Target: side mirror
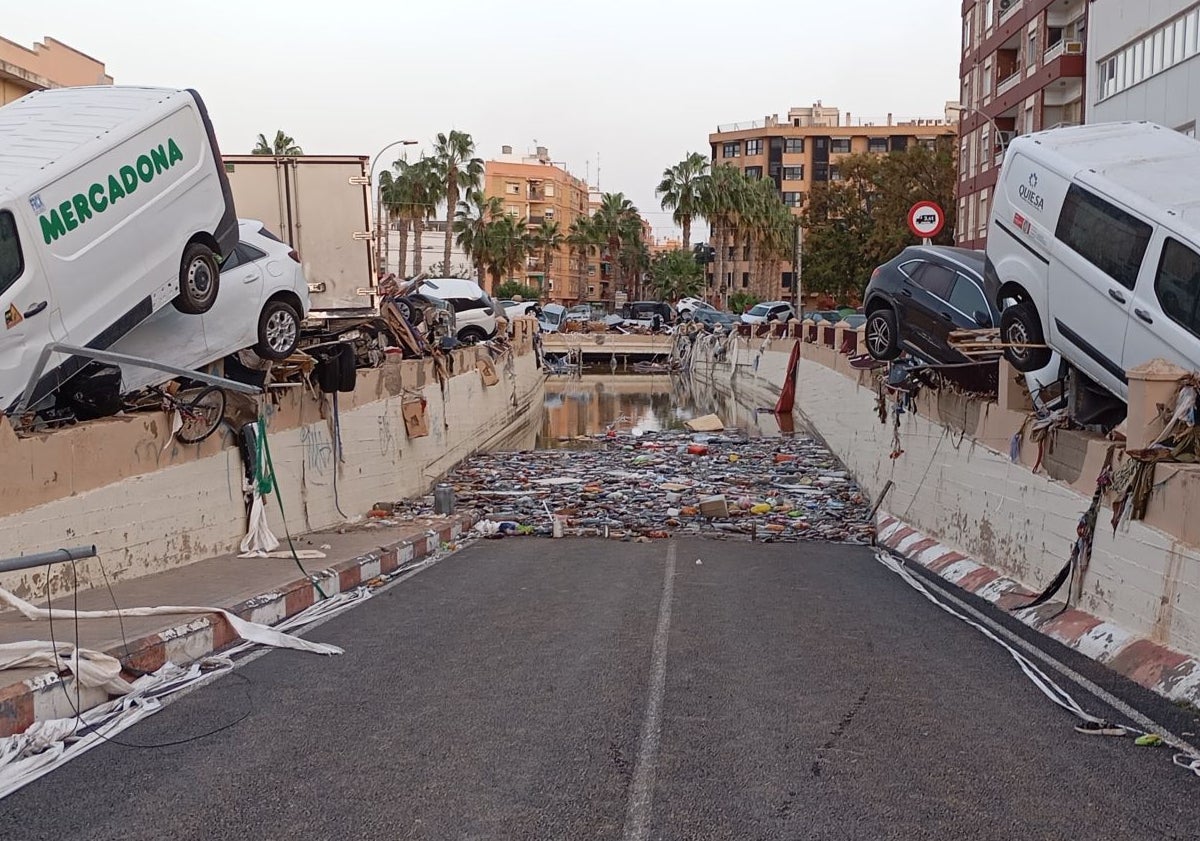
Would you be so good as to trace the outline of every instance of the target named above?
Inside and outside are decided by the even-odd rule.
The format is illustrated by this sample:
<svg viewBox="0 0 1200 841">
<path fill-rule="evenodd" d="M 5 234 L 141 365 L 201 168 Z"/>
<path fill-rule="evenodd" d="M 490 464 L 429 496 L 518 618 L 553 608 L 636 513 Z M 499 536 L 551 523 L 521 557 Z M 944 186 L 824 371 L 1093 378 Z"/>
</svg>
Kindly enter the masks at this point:
<svg viewBox="0 0 1200 841">
<path fill-rule="evenodd" d="M 991 317 L 987 312 L 981 311 L 975 311 L 974 318 L 975 322 L 982 328 L 989 328 L 993 326 Z"/>
</svg>

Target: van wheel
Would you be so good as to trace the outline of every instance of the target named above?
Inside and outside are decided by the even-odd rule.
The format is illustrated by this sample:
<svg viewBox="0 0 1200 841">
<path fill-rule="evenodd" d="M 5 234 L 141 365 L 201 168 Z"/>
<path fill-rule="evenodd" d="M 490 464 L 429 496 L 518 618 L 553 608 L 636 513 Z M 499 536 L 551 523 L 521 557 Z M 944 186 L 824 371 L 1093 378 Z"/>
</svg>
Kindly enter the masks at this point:
<svg viewBox="0 0 1200 841">
<path fill-rule="evenodd" d="M 1044 339 L 1040 321 L 1035 305 L 1026 299 L 1003 310 L 1000 321 L 1000 335 L 1002 342 L 1009 346 L 1004 349 L 1004 356 L 1017 371 L 1024 373 L 1033 372 L 1045 367 L 1050 361 L 1052 354 L 1051 349 L 1044 347 L 1028 347 L 1032 345 L 1044 345 Z"/>
<path fill-rule="evenodd" d="M 865 327 L 865 342 L 869 353 L 873 358 L 884 361 L 895 360 L 900 354 L 900 350 L 897 321 L 895 312 L 889 308 L 885 307 L 872 312 L 868 317 Z"/>
<path fill-rule="evenodd" d="M 457 336 L 459 341 L 465 344 L 474 344 L 487 340 L 487 333 L 481 328 L 477 326 L 469 326 L 459 331 Z"/>
<path fill-rule="evenodd" d="M 215 302 L 219 285 L 219 269 L 216 257 L 211 249 L 199 242 L 192 242 L 185 250 L 181 264 L 179 282 L 180 292 L 173 302 L 177 309 L 185 314 L 202 314 L 208 311 Z"/>
<path fill-rule="evenodd" d="M 290 356 L 295 350 L 299 339 L 300 329 L 300 316 L 293 306 L 282 300 L 272 300 L 263 308 L 258 325 L 258 343 L 254 349 L 260 357 L 273 360 L 281 360 Z"/>
</svg>

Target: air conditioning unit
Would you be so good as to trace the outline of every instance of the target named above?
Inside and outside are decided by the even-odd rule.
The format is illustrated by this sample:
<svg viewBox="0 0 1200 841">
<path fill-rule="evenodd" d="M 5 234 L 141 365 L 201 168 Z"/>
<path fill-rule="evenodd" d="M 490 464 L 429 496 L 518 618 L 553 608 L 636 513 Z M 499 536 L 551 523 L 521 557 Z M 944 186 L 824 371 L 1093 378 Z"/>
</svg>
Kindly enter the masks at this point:
<svg viewBox="0 0 1200 841">
<path fill-rule="evenodd" d="M 1082 55 L 1084 51 L 1084 45 L 1082 42 L 1075 40 L 1065 40 L 1063 50 L 1066 55 Z"/>
<path fill-rule="evenodd" d="M 999 131 L 996 135 L 996 151 L 1004 151 L 1017 135 L 1016 131 Z"/>
<path fill-rule="evenodd" d="M 1019 0 L 998 0 L 997 6 L 1001 14 L 1016 6 Z"/>
</svg>

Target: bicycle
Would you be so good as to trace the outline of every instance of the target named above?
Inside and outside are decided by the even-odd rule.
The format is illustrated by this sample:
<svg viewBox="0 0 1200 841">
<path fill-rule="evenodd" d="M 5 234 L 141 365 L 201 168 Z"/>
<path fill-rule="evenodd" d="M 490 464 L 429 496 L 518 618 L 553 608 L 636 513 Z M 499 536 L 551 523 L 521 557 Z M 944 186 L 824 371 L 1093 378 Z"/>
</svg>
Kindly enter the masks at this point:
<svg viewBox="0 0 1200 841">
<path fill-rule="evenodd" d="M 147 393 L 159 398 L 162 409 L 169 414 L 178 413 L 181 420 L 180 428 L 175 431 L 175 437 L 182 443 L 190 444 L 199 443 L 212 435 L 220 425 L 224 416 L 226 405 L 226 394 L 219 386 L 208 386 L 198 391 L 184 390 L 176 393 L 157 386 L 151 386 L 146 389 Z"/>
</svg>

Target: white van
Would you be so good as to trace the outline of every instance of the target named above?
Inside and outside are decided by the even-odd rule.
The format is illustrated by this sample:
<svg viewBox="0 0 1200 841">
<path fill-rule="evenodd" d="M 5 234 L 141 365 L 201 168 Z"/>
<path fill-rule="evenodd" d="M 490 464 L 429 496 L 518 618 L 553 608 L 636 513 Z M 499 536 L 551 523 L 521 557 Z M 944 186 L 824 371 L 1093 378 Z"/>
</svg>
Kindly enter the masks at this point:
<svg viewBox="0 0 1200 841">
<path fill-rule="evenodd" d="M 4 311 L 5 328 L 0 334 L 0 409 L 16 403 L 44 345 L 56 341 L 104 350 L 163 306 L 172 303 L 182 312 L 197 314 L 210 310 L 218 294 L 218 262 L 238 244 L 238 223 L 212 126 L 199 94 L 187 90 L 102 86 L 38 91 L 0 108 L 0 310 Z M 56 355 L 36 389 L 34 401 L 48 395 L 86 364 L 85 358 Z"/>
<path fill-rule="evenodd" d="M 1127 397 L 1126 371 L 1159 356 L 1192 370 L 1200 366 L 1200 142 L 1161 126 L 1142 122 L 1102 124 L 1051 130 L 1015 138 L 1008 148 L 995 193 L 989 228 L 985 277 L 988 293 L 1001 309 L 1001 334 L 1005 341 L 1016 345 L 1045 343 L 1072 365 L 1124 401 Z M 1035 370 L 1048 362 L 1052 351 L 1017 347 L 1006 350 L 1006 356 L 1019 371 Z"/>
</svg>

